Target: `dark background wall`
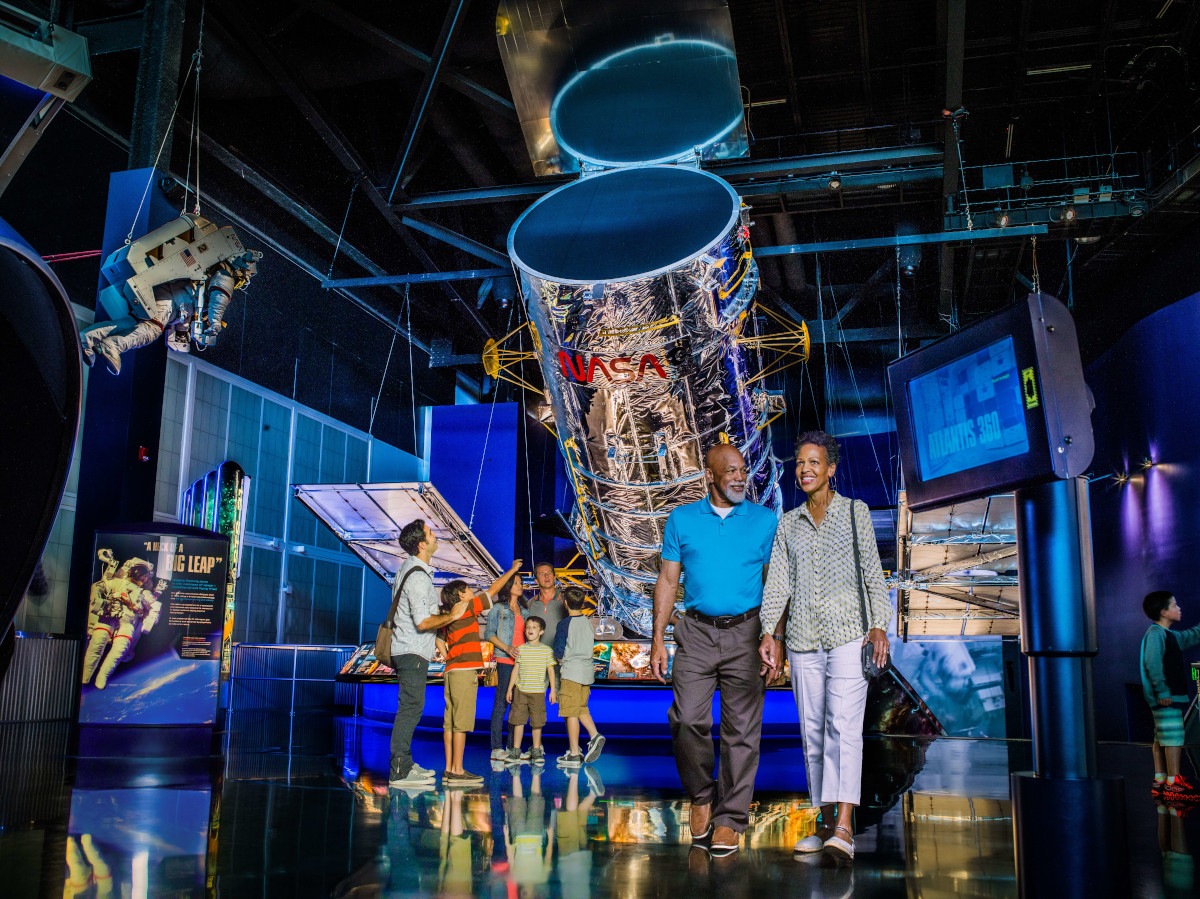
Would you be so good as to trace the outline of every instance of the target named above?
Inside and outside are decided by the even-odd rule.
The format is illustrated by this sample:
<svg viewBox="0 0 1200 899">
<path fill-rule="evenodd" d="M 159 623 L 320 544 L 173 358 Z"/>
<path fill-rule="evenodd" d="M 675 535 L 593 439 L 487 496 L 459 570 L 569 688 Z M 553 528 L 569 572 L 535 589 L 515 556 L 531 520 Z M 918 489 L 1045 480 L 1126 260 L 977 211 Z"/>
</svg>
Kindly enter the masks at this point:
<svg viewBox="0 0 1200 899">
<path fill-rule="evenodd" d="M 1149 623 L 1140 607 L 1145 593 L 1158 589 L 1173 590 L 1183 610 L 1182 628 L 1200 624 L 1200 588 L 1195 575 L 1200 553 L 1200 352 L 1200 294 L 1194 294 L 1138 322 L 1086 370 L 1097 404 L 1093 417 L 1097 448 L 1090 488 L 1100 650 L 1095 667 L 1097 737 L 1103 740 L 1150 739 L 1149 718 L 1138 688 L 1130 690 L 1126 685 L 1139 683 L 1139 642 Z"/>
</svg>

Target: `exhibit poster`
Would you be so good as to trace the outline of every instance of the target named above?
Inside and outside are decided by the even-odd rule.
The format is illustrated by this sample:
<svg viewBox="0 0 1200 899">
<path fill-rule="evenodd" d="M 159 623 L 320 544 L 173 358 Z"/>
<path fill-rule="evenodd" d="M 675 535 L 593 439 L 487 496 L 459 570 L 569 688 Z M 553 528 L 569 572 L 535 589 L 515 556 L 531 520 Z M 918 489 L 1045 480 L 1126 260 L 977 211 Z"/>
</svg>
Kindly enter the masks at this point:
<svg viewBox="0 0 1200 899">
<path fill-rule="evenodd" d="M 596 680 L 603 680 L 608 677 L 608 673 L 611 654 L 611 644 L 606 642 L 598 642 L 594 644 L 593 653 L 594 676 Z"/>
<path fill-rule="evenodd" d="M 92 580 L 88 597 L 87 645 L 84 654 L 79 721 L 84 724 L 211 724 L 215 721 L 228 562 L 229 539 L 216 534 L 169 524 L 150 530 L 97 531 L 94 547 Z"/>
<path fill-rule="evenodd" d="M 115 789 L 76 789 L 71 792 L 71 805 L 66 842 L 66 873 L 63 896 L 206 896 L 206 854 L 209 847 L 210 819 L 214 811 L 212 789 L 121 788 Z"/>
<path fill-rule="evenodd" d="M 608 672 L 608 679 L 623 679 L 650 680 L 654 679 L 650 666 L 650 643 L 630 643 L 618 642 L 612 644 Z M 673 643 L 669 648 L 670 658 L 673 662 Z"/>
</svg>

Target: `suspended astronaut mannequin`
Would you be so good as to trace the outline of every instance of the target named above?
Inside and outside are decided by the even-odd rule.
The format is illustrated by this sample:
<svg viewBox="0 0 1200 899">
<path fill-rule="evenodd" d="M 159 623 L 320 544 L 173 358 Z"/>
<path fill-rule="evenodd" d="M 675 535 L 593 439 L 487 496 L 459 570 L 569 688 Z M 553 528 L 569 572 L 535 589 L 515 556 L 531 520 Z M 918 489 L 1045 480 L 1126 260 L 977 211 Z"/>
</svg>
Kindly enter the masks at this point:
<svg viewBox="0 0 1200 899">
<path fill-rule="evenodd" d="M 101 270 L 110 284 L 101 291 L 99 304 L 110 316 L 110 320 L 96 323 L 80 332 L 84 361 L 90 366 L 102 355 L 110 371 L 119 375 L 121 354 L 147 345 L 164 334 L 169 350 L 188 352 L 192 340 L 202 349 L 215 344 L 224 325 L 223 318 L 235 290 L 247 287 L 262 253 L 244 249 L 230 226 L 221 228 L 197 215 L 185 215 L 112 253 Z"/>
</svg>

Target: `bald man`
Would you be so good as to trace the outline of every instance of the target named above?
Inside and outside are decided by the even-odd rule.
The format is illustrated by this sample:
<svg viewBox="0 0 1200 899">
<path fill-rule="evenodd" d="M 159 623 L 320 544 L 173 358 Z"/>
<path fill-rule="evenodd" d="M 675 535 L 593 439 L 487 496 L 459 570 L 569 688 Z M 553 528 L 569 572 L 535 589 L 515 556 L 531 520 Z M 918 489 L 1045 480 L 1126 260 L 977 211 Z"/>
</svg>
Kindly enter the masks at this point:
<svg viewBox="0 0 1200 899">
<path fill-rule="evenodd" d="M 738 851 L 740 835 L 746 829 L 758 762 L 765 683 L 758 653 L 759 609 L 777 521 L 775 513 L 746 500 L 747 468 L 741 453 L 732 446 L 721 444 L 708 451 L 705 463 L 707 496 L 672 510 L 665 527 L 660 569 L 654 592 L 654 627 L 651 666 L 656 679 L 665 683 L 669 659 L 664 640 L 665 628 L 671 619 L 682 572 L 686 574 L 683 616 L 677 619 L 674 634 L 677 650 L 671 670 L 674 698 L 669 714 L 675 756 L 682 785 L 691 799 L 690 827 L 694 843 L 705 845 L 714 857 Z M 714 780 L 714 749 L 711 737 L 713 696 L 716 689 L 721 691 L 720 754 L 719 780 Z"/>
</svg>

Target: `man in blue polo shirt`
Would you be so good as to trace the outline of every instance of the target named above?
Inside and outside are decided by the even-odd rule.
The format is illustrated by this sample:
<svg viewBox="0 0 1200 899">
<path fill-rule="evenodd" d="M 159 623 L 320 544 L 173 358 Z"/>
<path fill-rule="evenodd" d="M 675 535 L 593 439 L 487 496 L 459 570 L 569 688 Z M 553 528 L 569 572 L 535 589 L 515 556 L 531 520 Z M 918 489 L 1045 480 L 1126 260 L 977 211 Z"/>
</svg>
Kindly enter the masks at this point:
<svg viewBox="0 0 1200 899">
<path fill-rule="evenodd" d="M 707 452 L 704 469 L 709 493 L 703 499 L 673 509 L 665 527 L 660 569 L 654 592 L 654 631 L 650 665 L 658 681 L 665 682 L 668 658 L 663 635 L 674 610 L 681 570 L 686 574 L 683 617 L 676 620 L 674 635 L 677 648 L 672 670 L 674 700 L 669 713 L 674 751 L 681 781 L 691 800 L 690 828 L 694 842 L 707 842 L 711 855 L 726 855 L 738 850 L 739 836 L 746 828 L 758 762 L 765 685 L 758 652 L 759 614 L 767 566 L 778 521 L 774 512 L 746 500 L 746 464 L 738 449 L 722 443 Z M 713 692 L 721 690 L 720 762 L 718 783 L 714 781 L 714 751 L 711 737 Z"/>
</svg>

